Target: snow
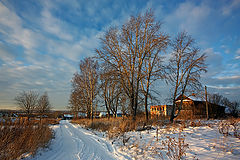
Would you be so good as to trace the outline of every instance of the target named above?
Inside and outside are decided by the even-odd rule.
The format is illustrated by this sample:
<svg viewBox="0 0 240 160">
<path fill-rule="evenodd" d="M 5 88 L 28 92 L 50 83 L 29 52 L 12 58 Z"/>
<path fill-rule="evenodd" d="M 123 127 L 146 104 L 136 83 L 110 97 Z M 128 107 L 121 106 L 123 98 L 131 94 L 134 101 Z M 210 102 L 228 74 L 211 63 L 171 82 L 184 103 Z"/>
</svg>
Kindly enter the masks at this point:
<svg viewBox="0 0 240 160">
<path fill-rule="evenodd" d="M 201 123 L 205 124 L 198 127 L 192 127 L 190 126 L 185 128 L 178 126 L 163 126 L 160 128 L 142 131 L 134 131 L 125 133 L 124 138 L 128 140 L 124 146 L 123 143 L 123 136 L 117 137 L 110 139 L 107 137 L 107 133 L 84 129 L 80 125 L 72 124 L 68 121 L 61 121 L 60 124 L 52 127 L 55 132 L 55 139 L 53 139 L 48 149 L 42 150 L 32 159 L 40 160 L 69 159 L 102 159 L 106 160 L 117 159 L 169 159 L 167 152 L 168 152 L 167 145 L 163 144 L 171 138 L 175 138 L 176 142 L 178 142 L 179 135 L 183 139 L 186 146 L 186 153 L 183 157 L 187 159 L 206 159 L 210 160 L 219 159 L 224 159 L 235 160 L 240 159 L 240 139 L 233 136 L 233 134 L 225 136 L 219 132 L 218 125 L 221 121 L 216 120 L 201 122 Z M 158 130 L 158 139 L 157 141 L 156 134 Z"/>
<path fill-rule="evenodd" d="M 73 118 L 73 115 L 68 114 L 64 114 L 64 117 L 69 118 Z"/>
<path fill-rule="evenodd" d="M 123 152 L 128 153 L 132 159 L 170 159 L 167 155 L 168 151 L 167 149 L 168 147 L 166 144 L 164 147 L 163 142 L 169 141 L 169 138 L 175 138 L 178 143 L 179 132 L 181 134 L 181 138 L 185 138 L 184 143 L 189 147 L 186 147 L 186 156 L 182 156 L 188 159 L 209 159 L 207 160 L 222 159 L 236 160 L 240 159 L 240 139 L 233 136 L 225 136 L 219 133 L 217 126 L 218 121 L 212 121 L 208 125 L 197 127 L 179 128 L 175 127 L 167 128 L 163 127 L 158 129 L 158 142 L 156 136 L 156 129 L 154 130 L 134 132 L 130 132 L 125 135 L 125 137 L 130 137 L 129 141 L 124 147 L 121 143 L 122 140 L 120 138 L 114 142 L 117 147 Z"/>
<path fill-rule="evenodd" d="M 187 97 L 194 101 L 205 101 L 205 100 L 199 97 L 193 96 L 191 96 Z"/>
<path fill-rule="evenodd" d="M 87 130 L 82 128 L 78 125 L 69 123 L 69 121 L 64 120 L 59 122 L 61 123 L 52 127 L 55 133 L 55 137 L 50 144 L 49 149 L 45 150 L 41 150 L 32 160 L 74 160 L 80 159 L 85 160 L 90 160 L 94 159 L 98 160 L 109 159 L 107 160 L 124 159 L 128 159 L 128 157 L 123 154 L 117 152 L 110 142 L 105 140 L 102 138 L 93 134 L 93 133 Z"/>
<path fill-rule="evenodd" d="M 105 117 L 107 115 L 106 112 L 100 112 L 99 117 Z"/>
</svg>

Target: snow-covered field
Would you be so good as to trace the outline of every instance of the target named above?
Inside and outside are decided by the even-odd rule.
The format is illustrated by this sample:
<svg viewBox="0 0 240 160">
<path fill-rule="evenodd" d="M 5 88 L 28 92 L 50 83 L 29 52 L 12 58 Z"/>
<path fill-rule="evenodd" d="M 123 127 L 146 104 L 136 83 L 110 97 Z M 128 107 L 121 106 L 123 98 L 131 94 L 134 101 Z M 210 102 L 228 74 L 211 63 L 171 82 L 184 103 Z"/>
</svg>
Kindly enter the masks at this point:
<svg viewBox="0 0 240 160">
<path fill-rule="evenodd" d="M 219 159 L 240 160 L 240 139 L 232 136 L 224 136 L 220 134 L 216 126 L 212 125 L 211 127 L 205 126 L 196 127 L 180 128 L 164 128 L 158 130 L 158 141 L 157 138 L 157 130 L 144 131 L 140 132 L 130 132 L 125 135 L 125 137 L 130 137 L 129 142 L 124 146 L 121 145 L 121 140 L 116 141 L 120 151 L 127 153 L 134 159 L 177 159 L 177 157 L 181 151 L 187 153 L 184 155 L 183 153 L 183 159 L 197 159 L 210 160 Z"/>
<path fill-rule="evenodd" d="M 181 127 L 167 127 L 165 126 L 157 130 L 156 128 L 151 130 L 130 132 L 124 134 L 124 138 L 122 136 L 109 140 L 106 133 L 102 132 L 92 131 L 84 129 L 79 125 L 70 123 L 69 121 L 61 121 L 59 125 L 52 126 L 55 132 L 55 137 L 50 144 L 49 148 L 39 151 L 33 159 L 40 160 L 65 160 L 78 159 L 85 160 L 100 159 L 104 160 L 119 159 L 175 159 L 178 154 L 179 156 L 179 151 L 183 153 L 182 156 L 185 159 L 225 159 L 234 160 L 240 159 L 240 139 L 230 135 L 225 137 L 223 134 L 219 133 L 217 125 L 218 121 L 211 121 L 206 125 L 195 127 L 189 127 L 185 128 Z M 123 138 L 127 142 L 123 146 Z M 157 133 L 158 130 L 158 137 Z"/>
</svg>

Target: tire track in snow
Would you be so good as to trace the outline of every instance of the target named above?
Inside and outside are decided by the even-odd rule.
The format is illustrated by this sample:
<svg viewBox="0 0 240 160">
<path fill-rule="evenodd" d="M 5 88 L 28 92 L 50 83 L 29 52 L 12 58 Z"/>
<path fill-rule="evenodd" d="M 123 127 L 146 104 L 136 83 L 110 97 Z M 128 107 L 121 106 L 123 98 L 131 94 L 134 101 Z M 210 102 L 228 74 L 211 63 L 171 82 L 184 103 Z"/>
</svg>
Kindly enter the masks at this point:
<svg viewBox="0 0 240 160">
<path fill-rule="evenodd" d="M 44 152 L 45 151 L 42 151 L 33 158 L 31 159 L 34 160 L 75 160 L 79 159 L 84 160 L 103 160 L 108 159 L 106 160 L 125 159 L 130 159 L 129 158 L 119 153 L 117 153 L 111 144 L 103 139 L 95 135 L 88 133 L 88 132 L 77 125 L 72 124 L 67 121 L 61 121 L 59 125 L 54 128 L 55 134 L 55 139 L 53 139 L 48 150 Z"/>
<path fill-rule="evenodd" d="M 84 146 L 84 151 L 88 151 L 87 153 L 83 152 L 81 153 L 83 153 L 81 158 L 84 159 L 89 159 L 87 158 L 94 159 L 107 159 L 111 160 L 112 159 L 117 159 L 111 155 L 114 154 L 108 150 L 108 149 L 104 147 L 104 145 L 97 140 L 95 138 L 93 135 L 86 135 L 84 132 L 83 133 L 81 128 L 74 127 L 73 124 L 68 123 L 67 125 L 69 128 L 70 132 L 72 132 L 74 136 L 74 138 L 79 139 L 81 139 L 85 145 Z M 91 155 L 91 157 L 87 157 L 90 155 Z"/>
<path fill-rule="evenodd" d="M 73 127 L 77 129 L 82 131 L 83 133 L 87 135 L 91 135 L 91 138 L 96 139 L 94 140 L 99 142 L 97 143 L 102 143 L 100 144 L 104 146 L 102 147 L 105 147 L 108 151 L 113 153 L 117 159 L 122 159 L 120 160 L 124 159 L 129 160 L 133 159 L 131 158 L 127 155 L 121 152 L 119 152 L 114 148 L 112 144 L 108 142 L 103 138 L 100 137 L 96 135 L 94 135 L 88 131 L 84 129 L 80 126 L 75 124 L 71 124 L 72 126 Z"/>
</svg>

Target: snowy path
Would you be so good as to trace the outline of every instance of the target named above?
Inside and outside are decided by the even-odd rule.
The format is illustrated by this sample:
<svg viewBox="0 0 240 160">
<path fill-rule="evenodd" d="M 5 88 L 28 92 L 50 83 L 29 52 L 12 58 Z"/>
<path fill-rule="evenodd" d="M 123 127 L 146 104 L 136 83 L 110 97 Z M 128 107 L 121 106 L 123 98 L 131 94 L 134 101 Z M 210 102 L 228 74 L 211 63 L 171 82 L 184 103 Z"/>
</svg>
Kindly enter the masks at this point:
<svg viewBox="0 0 240 160">
<path fill-rule="evenodd" d="M 52 142 L 49 148 L 49 150 L 40 152 L 37 156 L 32 159 L 35 160 L 79 160 L 77 159 L 86 160 L 104 160 L 125 159 L 129 159 L 128 157 L 121 154 L 115 151 L 115 150 L 111 144 L 103 139 L 83 129 L 78 125 L 72 124 L 67 121 L 61 121 L 59 125 L 55 126 L 54 130 L 55 132 L 55 138 Z"/>
</svg>

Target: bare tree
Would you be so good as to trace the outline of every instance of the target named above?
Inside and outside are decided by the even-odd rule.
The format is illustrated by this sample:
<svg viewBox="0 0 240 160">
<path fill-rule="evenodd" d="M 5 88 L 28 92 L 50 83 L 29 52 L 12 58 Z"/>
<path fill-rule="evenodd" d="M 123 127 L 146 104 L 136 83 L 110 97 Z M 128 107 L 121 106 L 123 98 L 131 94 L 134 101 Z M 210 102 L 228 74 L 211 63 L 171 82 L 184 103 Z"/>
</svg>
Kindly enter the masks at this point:
<svg viewBox="0 0 240 160">
<path fill-rule="evenodd" d="M 114 69 L 110 68 L 112 67 L 106 64 L 103 64 L 102 67 L 102 72 L 100 77 L 101 81 L 102 97 L 104 98 L 104 102 L 106 109 L 108 113 L 108 118 L 110 118 L 110 113 L 112 112 L 115 117 L 117 116 L 118 106 L 119 108 L 120 98 L 122 93 L 122 89 L 121 84 L 118 79 L 117 74 L 116 75 Z"/>
<path fill-rule="evenodd" d="M 37 105 L 38 99 L 38 93 L 37 93 L 33 91 L 27 91 L 29 92 L 24 91 L 20 93 L 19 94 L 19 95 L 15 97 L 16 104 L 20 107 L 19 108 L 23 110 L 26 114 L 28 118 L 29 121 L 29 119 L 31 114 L 32 114 L 35 109 Z"/>
<path fill-rule="evenodd" d="M 209 97 L 208 101 L 211 103 L 219 105 L 223 105 L 223 99 L 224 97 L 222 95 L 218 94 L 209 94 L 209 96 L 207 97 Z"/>
<path fill-rule="evenodd" d="M 72 91 L 70 97 L 69 104 L 71 104 L 67 107 L 75 114 L 76 118 L 78 118 L 78 113 L 80 112 L 87 113 L 87 117 L 91 118 L 91 106 L 89 104 L 89 98 L 87 92 L 87 91 L 84 86 L 85 86 L 85 84 L 84 80 L 83 75 L 76 73 L 73 78 L 72 81 Z"/>
<path fill-rule="evenodd" d="M 69 101 L 69 106 L 66 107 L 69 109 L 70 109 L 70 111 L 74 113 L 76 118 L 78 118 L 78 113 L 80 112 L 87 113 L 87 114 L 90 119 L 91 109 L 89 105 L 87 105 L 86 93 L 83 90 L 83 88 L 75 87 L 74 87 L 71 93 Z M 81 82 L 75 80 L 77 79 L 79 80 L 77 76 L 75 74 L 74 78 L 74 82 L 72 82 L 72 84 L 76 84 L 75 85 L 80 83 Z"/>
<path fill-rule="evenodd" d="M 164 51 L 168 45 L 168 36 L 162 35 L 163 36 L 162 41 L 158 41 L 159 45 L 160 44 L 157 49 L 155 48 L 150 49 L 144 61 L 143 70 L 142 75 L 143 73 L 143 77 L 141 80 L 141 85 L 144 96 L 144 100 L 145 112 L 146 120 L 147 122 L 149 118 L 148 115 L 148 99 L 150 91 L 150 87 L 153 83 L 155 81 L 159 79 L 163 79 L 165 74 L 164 75 L 165 68 L 162 63 L 164 57 L 163 57 L 159 55 L 161 51 Z"/>
<path fill-rule="evenodd" d="M 81 108 L 85 108 L 88 114 L 89 118 L 91 117 L 93 121 L 94 113 L 94 105 L 96 109 L 97 98 L 96 100 L 99 91 L 98 88 L 98 79 L 99 75 L 98 70 L 98 62 L 94 60 L 92 59 L 94 58 L 85 58 L 85 59 L 81 61 L 79 65 L 80 71 L 79 73 L 74 74 L 72 85 L 73 89 L 70 98 L 70 103 L 74 109 L 78 111 Z"/>
<path fill-rule="evenodd" d="M 240 103 L 236 101 L 234 101 L 234 103 L 233 101 L 229 107 L 230 111 L 230 112 L 233 117 L 238 117 L 238 115 L 240 107 Z"/>
<path fill-rule="evenodd" d="M 136 117 L 138 106 L 138 102 L 141 80 L 143 77 L 143 67 L 144 61 L 147 56 L 150 52 L 155 53 L 161 51 L 163 42 L 166 38 L 160 31 L 161 26 L 160 23 L 155 21 L 152 11 L 147 11 L 144 15 L 140 15 L 136 17 L 132 16 L 129 21 L 122 25 L 121 30 L 115 27 L 109 29 L 101 40 L 102 45 L 100 49 L 96 49 L 97 54 L 100 59 L 112 66 L 118 76 L 124 91 L 127 96 L 129 100 L 131 111 L 132 116 L 134 120 Z"/>
<path fill-rule="evenodd" d="M 49 98 L 47 92 L 46 92 L 41 96 L 39 97 L 38 102 L 36 109 L 37 111 L 40 115 L 40 122 L 42 119 L 43 114 L 45 114 L 49 112 L 50 112 L 50 111 L 52 107 L 50 103 Z"/>
<path fill-rule="evenodd" d="M 201 72 L 207 72 L 206 67 L 205 60 L 206 58 L 205 54 L 200 54 L 200 49 L 194 46 L 194 41 L 192 37 L 185 32 L 180 32 L 177 36 L 171 43 L 171 45 L 173 49 L 170 60 L 169 65 L 170 70 L 169 79 L 169 83 L 173 85 L 174 90 L 173 97 L 173 108 L 171 114 L 170 121 L 173 122 L 174 118 L 176 118 L 179 114 L 182 107 L 183 97 L 184 93 L 189 89 L 193 89 L 194 87 L 194 90 L 199 89 L 201 86 L 200 80 L 201 74 Z M 175 116 L 176 106 L 176 99 L 178 95 L 181 95 L 181 102 L 179 106 L 178 107 L 178 111 L 176 115 Z"/>
<path fill-rule="evenodd" d="M 231 116 L 236 117 L 238 117 L 238 115 L 240 108 L 239 102 L 236 101 L 232 102 L 227 98 L 225 97 L 223 97 L 221 101 L 222 101 L 222 105 L 226 107 L 227 107 L 228 111 L 230 112 Z"/>
</svg>

